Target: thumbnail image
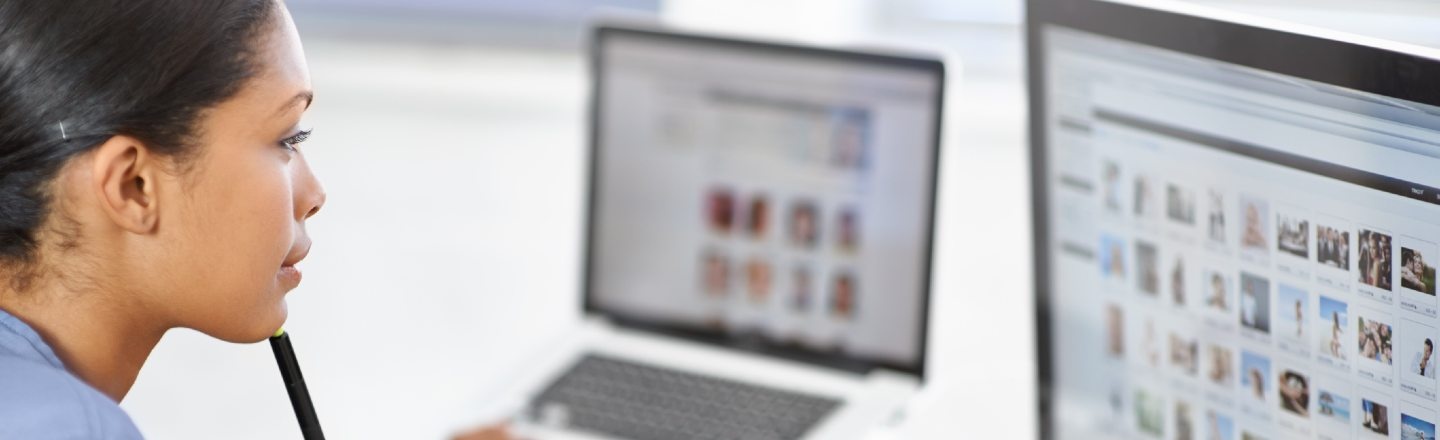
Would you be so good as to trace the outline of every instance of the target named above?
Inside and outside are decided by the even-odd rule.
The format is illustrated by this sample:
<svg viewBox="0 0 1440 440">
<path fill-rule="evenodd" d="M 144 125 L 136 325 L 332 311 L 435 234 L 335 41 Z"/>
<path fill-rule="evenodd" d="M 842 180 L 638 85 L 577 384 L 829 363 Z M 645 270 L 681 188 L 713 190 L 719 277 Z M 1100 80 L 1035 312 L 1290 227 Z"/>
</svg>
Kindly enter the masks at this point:
<svg viewBox="0 0 1440 440">
<path fill-rule="evenodd" d="M 733 192 L 727 188 L 716 188 L 709 191 L 706 203 L 706 215 L 708 226 L 712 232 L 723 234 L 729 234 L 734 227 L 737 208 L 736 205 L 737 201 Z"/>
<path fill-rule="evenodd" d="M 1112 212 L 1119 212 L 1122 210 L 1121 197 L 1121 170 L 1119 164 L 1113 161 L 1107 159 L 1102 166 L 1102 190 L 1105 208 Z"/>
<path fill-rule="evenodd" d="M 1141 218 L 1152 218 L 1156 212 L 1155 201 L 1156 196 L 1155 191 L 1149 178 L 1143 175 L 1138 175 L 1134 177 L 1133 207 L 1133 211 L 1136 217 Z"/>
<path fill-rule="evenodd" d="M 1100 260 L 1102 273 L 1109 278 L 1122 279 L 1125 277 L 1126 269 L 1124 255 L 1125 244 L 1122 240 L 1114 236 L 1107 234 L 1101 235 L 1100 252 Z"/>
<path fill-rule="evenodd" d="M 1124 315 L 1122 310 L 1118 304 L 1110 304 L 1106 310 L 1108 351 L 1111 356 L 1117 358 L 1123 358 L 1125 342 L 1124 341 Z"/>
<path fill-rule="evenodd" d="M 1435 361 L 1433 357 L 1434 347 L 1434 342 L 1432 338 L 1425 338 L 1417 352 L 1412 354 L 1412 359 L 1410 370 L 1412 374 L 1434 380 Z"/>
<path fill-rule="evenodd" d="M 1436 295 L 1435 276 L 1436 272 L 1435 266 L 1428 263 L 1440 255 L 1440 253 L 1435 252 L 1433 245 L 1429 246 L 1425 243 L 1416 241 L 1401 247 L 1401 264 L 1400 271 L 1402 279 L 1402 287 L 1417 292 L 1433 296 Z M 1426 260 L 1427 254 L 1432 260 Z M 1414 249 L 1410 245 L 1417 245 Z"/>
<path fill-rule="evenodd" d="M 767 235 L 770 228 L 770 203 L 768 198 L 763 195 L 756 195 L 750 199 L 746 215 L 746 232 L 753 238 L 762 239 Z"/>
<path fill-rule="evenodd" d="M 847 252 L 854 252 L 859 248 L 860 234 L 860 216 L 858 211 L 853 207 L 843 209 L 840 213 L 837 223 L 837 247 L 841 250 Z"/>
<path fill-rule="evenodd" d="M 1218 271 L 1210 270 L 1204 277 L 1204 282 L 1207 292 L 1205 300 L 1205 305 L 1210 309 L 1219 312 L 1229 312 L 1231 303 L 1233 302 L 1231 295 L 1231 286 L 1230 281 L 1224 273 Z"/>
<path fill-rule="evenodd" d="M 1206 375 L 1212 383 L 1224 387 L 1232 386 L 1234 382 L 1234 362 L 1233 351 L 1220 345 L 1210 344 L 1207 348 L 1209 362 Z"/>
<path fill-rule="evenodd" d="M 1170 358 L 1172 366 L 1189 376 L 1195 376 L 1198 370 L 1198 344 L 1193 338 L 1189 339 L 1182 337 L 1178 333 L 1172 332 L 1169 337 L 1170 343 Z"/>
<path fill-rule="evenodd" d="M 1141 344 L 1145 361 L 1150 368 L 1159 368 L 1161 355 L 1160 343 L 1153 317 L 1145 317 L 1143 339 Z"/>
<path fill-rule="evenodd" d="M 1281 210 L 1277 215 L 1277 250 L 1302 258 L 1309 258 L 1309 221 Z"/>
<path fill-rule="evenodd" d="M 1226 215 L 1224 195 L 1217 190 L 1211 189 L 1209 192 L 1209 207 L 1207 227 L 1207 236 L 1210 241 L 1223 244 L 1227 240 L 1226 227 Z"/>
<path fill-rule="evenodd" d="M 831 164 L 839 169 L 866 170 L 870 161 L 870 129 L 871 121 L 870 112 L 864 108 L 842 107 L 832 110 L 831 115 L 833 127 L 831 145 Z"/>
<path fill-rule="evenodd" d="M 1154 297 L 1159 295 L 1160 285 L 1160 274 L 1158 250 L 1155 245 L 1148 242 L 1136 240 L 1136 272 L 1137 288 L 1146 295 Z"/>
<path fill-rule="evenodd" d="M 853 274 L 846 272 L 841 272 L 835 276 L 832 287 L 832 293 L 830 305 L 830 309 L 833 316 L 846 319 L 850 319 L 854 317 L 856 310 L 857 292 L 858 284 Z"/>
<path fill-rule="evenodd" d="M 1194 225 L 1195 221 L 1195 205 L 1196 203 L 1193 191 L 1173 183 L 1167 185 L 1167 215 L 1170 220 L 1188 225 Z"/>
<path fill-rule="evenodd" d="M 1298 288 L 1284 284 L 1279 284 L 1277 289 L 1276 314 L 1277 325 L 1276 334 L 1300 339 L 1304 337 L 1305 321 L 1306 310 L 1308 309 L 1308 293 Z"/>
<path fill-rule="evenodd" d="M 1240 322 L 1244 328 L 1268 334 L 1270 330 L 1270 280 L 1259 276 L 1242 272 L 1240 280 Z"/>
<path fill-rule="evenodd" d="M 1406 382 L 1418 383 L 1426 389 L 1434 390 L 1436 362 L 1434 354 L 1436 331 L 1431 327 L 1408 320 L 1402 320 L 1401 346 L 1404 354 Z"/>
<path fill-rule="evenodd" d="M 791 281 L 792 287 L 790 305 L 792 311 L 799 313 L 803 313 L 809 311 L 813 301 L 814 281 L 812 272 L 808 267 L 802 266 L 796 266 L 792 271 Z"/>
<path fill-rule="evenodd" d="M 730 290 L 731 270 L 730 260 L 722 253 L 716 250 L 707 250 L 702 257 L 702 278 L 701 282 L 703 291 L 709 295 L 716 296 L 726 296 Z"/>
<path fill-rule="evenodd" d="M 1320 339 L 1320 352 L 1331 357 L 1342 361 L 1347 359 L 1347 350 L 1343 349 L 1346 338 L 1344 333 L 1348 326 L 1348 305 L 1344 302 L 1322 295 L 1319 300 L 1319 309 L 1318 324 Z"/>
<path fill-rule="evenodd" d="M 1388 408 L 1384 405 L 1368 399 L 1362 399 L 1362 428 L 1369 432 L 1382 435 L 1389 435 L 1389 429 Z"/>
<path fill-rule="evenodd" d="M 1172 301 L 1177 306 L 1183 306 L 1186 304 L 1187 294 L 1185 287 L 1186 283 L 1185 266 L 1184 260 L 1178 256 L 1173 261 L 1170 273 L 1170 288 Z"/>
<path fill-rule="evenodd" d="M 1402 413 L 1401 422 L 1402 420 L 1401 440 L 1435 440 L 1436 432 L 1436 428 L 1435 424 L 1420 419 L 1407 414 Z"/>
<path fill-rule="evenodd" d="M 1277 381 L 1279 392 L 1281 408 L 1295 415 L 1308 418 L 1309 412 L 1310 390 L 1308 378 L 1304 375 L 1292 370 L 1287 369 L 1280 374 Z"/>
<path fill-rule="evenodd" d="M 1135 414 L 1139 431 L 1157 437 L 1163 435 L 1163 427 L 1164 423 L 1163 416 L 1163 402 L 1156 396 L 1144 390 L 1137 390 L 1135 401 Z"/>
<path fill-rule="evenodd" d="M 1264 252 L 1268 251 L 1269 212 L 1268 203 L 1262 200 L 1246 197 L 1241 197 L 1240 202 L 1243 223 L 1241 241 L 1242 248 Z"/>
<path fill-rule="evenodd" d="M 1235 440 L 1235 425 L 1234 420 L 1230 417 L 1212 411 L 1207 412 L 1207 433 L 1205 439 L 1210 440 Z"/>
<path fill-rule="evenodd" d="M 788 227 L 790 241 L 795 244 L 807 248 L 814 248 L 818 241 L 819 233 L 819 215 L 817 206 L 813 202 L 803 201 L 792 203 L 790 211 Z"/>
<path fill-rule="evenodd" d="M 1391 290 L 1392 286 L 1391 271 L 1392 239 L 1389 235 L 1369 230 L 1361 230 L 1358 236 L 1358 257 L 1359 281 L 1363 284 L 1385 290 Z"/>
<path fill-rule="evenodd" d="M 1261 401 L 1266 400 L 1267 388 L 1266 382 L 1270 376 L 1270 360 L 1262 355 L 1248 351 L 1242 351 L 1241 364 L 1241 386 L 1250 397 Z"/>
<path fill-rule="evenodd" d="M 1195 433 L 1195 424 L 1192 417 L 1191 407 L 1188 402 L 1181 401 L 1177 401 L 1175 406 L 1174 421 L 1175 432 L 1171 438 L 1178 440 L 1192 440 L 1196 438 Z"/>
<path fill-rule="evenodd" d="M 1317 399 L 1317 411 L 1320 416 L 1330 419 L 1331 421 L 1348 424 L 1350 419 L 1350 402 L 1348 398 L 1327 390 L 1320 390 Z"/>
<path fill-rule="evenodd" d="M 1360 315 L 1357 319 L 1358 335 L 1358 351 L 1361 358 L 1367 359 L 1387 365 L 1392 365 L 1392 337 L 1393 331 L 1392 326 L 1373 318 L 1368 318 Z"/>
<path fill-rule="evenodd" d="M 746 283 L 748 298 L 755 303 L 763 303 L 770 297 L 773 279 L 773 270 L 771 264 L 763 258 L 756 257 L 750 259 L 747 263 L 745 268 L 746 276 Z"/>
<path fill-rule="evenodd" d="M 1318 225 L 1316 235 L 1316 258 L 1318 262 L 1327 267 L 1342 270 L 1349 270 L 1350 260 L 1350 232 L 1341 230 L 1325 225 Z"/>
</svg>

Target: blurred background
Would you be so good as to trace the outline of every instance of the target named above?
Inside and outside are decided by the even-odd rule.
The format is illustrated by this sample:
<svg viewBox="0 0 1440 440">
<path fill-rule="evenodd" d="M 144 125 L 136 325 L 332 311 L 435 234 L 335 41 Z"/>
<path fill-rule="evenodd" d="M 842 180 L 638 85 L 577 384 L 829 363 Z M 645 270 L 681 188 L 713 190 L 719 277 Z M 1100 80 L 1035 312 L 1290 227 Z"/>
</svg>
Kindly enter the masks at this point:
<svg viewBox="0 0 1440 440">
<path fill-rule="evenodd" d="M 304 266 L 307 281 L 290 296 L 290 329 L 324 427 L 333 439 L 445 438 L 459 428 L 483 421 L 485 400 L 579 320 L 579 274 L 584 180 L 587 79 L 584 48 L 589 22 L 603 16 L 656 21 L 683 28 L 842 46 L 901 47 L 939 53 L 950 63 L 931 323 L 929 382 L 907 418 L 877 438 L 1030 438 L 1034 436 L 1034 367 L 1022 40 L 1023 1 L 1007 0 L 289 0 L 304 40 L 318 97 L 305 122 L 316 130 L 306 152 L 329 193 L 328 206 L 308 225 L 317 245 Z M 174 331 L 161 343 L 124 404 L 150 439 L 300 438 L 268 345 L 229 345 L 189 331 Z M 1423 1 L 1205 0 L 1211 5 L 1440 47 L 1431 17 L 1440 16 L 1440 6 Z"/>
</svg>

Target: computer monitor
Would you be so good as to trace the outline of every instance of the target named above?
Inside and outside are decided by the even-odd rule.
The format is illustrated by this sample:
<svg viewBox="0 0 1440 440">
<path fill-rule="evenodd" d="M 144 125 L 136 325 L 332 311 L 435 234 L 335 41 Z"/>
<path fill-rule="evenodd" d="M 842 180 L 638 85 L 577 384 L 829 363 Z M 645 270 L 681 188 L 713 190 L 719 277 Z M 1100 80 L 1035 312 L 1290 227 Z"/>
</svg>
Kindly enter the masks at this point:
<svg viewBox="0 0 1440 440">
<path fill-rule="evenodd" d="M 641 28 L 601 27 L 595 34 L 592 176 L 585 293 L 587 310 L 624 325 L 848 370 L 863 371 L 878 367 L 919 375 L 923 374 L 944 67 L 935 59 L 756 42 Z"/>
<path fill-rule="evenodd" d="M 1436 378 L 1440 365 L 1436 267 L 1440 262 L 1440 79 L 1440 52 L 1360 39 L 1173 3 L 1136 4 L 1079 0 L 1031 0 L 1028 28 L 1029 85 L 1042 436 L 1047 439 L 1144 438 L 1266 439 L 1435 438 L 1440 415 Z"/>
</svg>

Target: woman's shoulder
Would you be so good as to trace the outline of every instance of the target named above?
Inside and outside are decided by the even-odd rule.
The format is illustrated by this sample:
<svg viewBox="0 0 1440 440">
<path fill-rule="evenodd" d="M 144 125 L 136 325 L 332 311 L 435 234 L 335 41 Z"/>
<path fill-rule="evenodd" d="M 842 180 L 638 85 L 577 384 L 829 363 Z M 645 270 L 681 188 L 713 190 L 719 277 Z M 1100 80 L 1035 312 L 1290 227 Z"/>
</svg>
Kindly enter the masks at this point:
<svg viewBox="0 0 1440 440">
<path fill-rule="evenodd" d="M 142 439 L 140 434 L 126 413 L 113 401 L 66 371 L 45 363 L 23 357 L 13 356 L 0 349 L 0 405 L 0 439 L 18 438 L 31 439 Z"/>
</svg>

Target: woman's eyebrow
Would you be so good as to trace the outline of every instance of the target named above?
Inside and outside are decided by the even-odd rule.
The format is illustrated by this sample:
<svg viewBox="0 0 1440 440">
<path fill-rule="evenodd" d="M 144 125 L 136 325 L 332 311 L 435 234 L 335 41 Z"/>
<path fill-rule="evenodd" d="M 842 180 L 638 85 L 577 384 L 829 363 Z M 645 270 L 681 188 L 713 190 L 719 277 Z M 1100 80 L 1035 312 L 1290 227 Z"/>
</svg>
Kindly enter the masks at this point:
<svg viewBox="0 0 1440 440">
<path fill-rule="evenodd" d="M 282 113 L 298 102 L 304 102 L 304 108 L 307 109 L 313 101 L 314 96 L 313 92 L 307 90 L 299 93 L 287 101 L 279 108 L 278 113 Z"/>
</svg>

